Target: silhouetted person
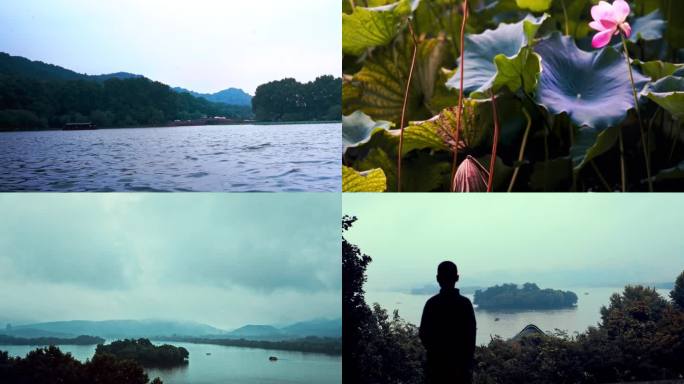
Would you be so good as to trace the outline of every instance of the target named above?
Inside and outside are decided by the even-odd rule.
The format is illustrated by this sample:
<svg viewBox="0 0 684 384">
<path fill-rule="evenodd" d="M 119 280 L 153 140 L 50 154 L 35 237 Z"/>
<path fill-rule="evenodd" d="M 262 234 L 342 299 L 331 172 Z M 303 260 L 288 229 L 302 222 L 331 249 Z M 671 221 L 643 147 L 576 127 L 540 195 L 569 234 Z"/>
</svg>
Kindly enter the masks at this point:
<svg viewBox="0 0 684 384">
<path fill-rule="evenodd" d="M 422 316 L 419 333 L 421 341 L 427 351 L 426 380 L 428 384 L 436 384 L 447 383 L 451 384 L 472 383 L 472 373 L 473 357 L 475 346 L 476 324 L 473 307 L 469 299 L 461 295 L 455 284 L 459 279 L 457 268 L 455 264 L 446 260 L 438 265 L 437 280 L 441 288 L 440 293 L 432 297 L 426 302 Z"/>
</svg>

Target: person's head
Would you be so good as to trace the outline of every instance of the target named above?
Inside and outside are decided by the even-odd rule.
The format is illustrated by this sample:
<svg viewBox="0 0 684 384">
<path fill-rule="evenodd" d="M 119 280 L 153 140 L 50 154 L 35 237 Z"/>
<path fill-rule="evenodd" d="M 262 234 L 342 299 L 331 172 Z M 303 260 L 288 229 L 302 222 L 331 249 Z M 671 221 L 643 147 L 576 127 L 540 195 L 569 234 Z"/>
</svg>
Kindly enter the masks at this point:
<svg viewBox="0 0 684 384">
<path fill-rule="evenodd" d="M 445 261 L 440 263 L 438 267 L 437 280 L 441 288 L 454 288 L 455 284 L 459 279 L 457 267 L 453 262 L 449 261 Z"/>
</svg>

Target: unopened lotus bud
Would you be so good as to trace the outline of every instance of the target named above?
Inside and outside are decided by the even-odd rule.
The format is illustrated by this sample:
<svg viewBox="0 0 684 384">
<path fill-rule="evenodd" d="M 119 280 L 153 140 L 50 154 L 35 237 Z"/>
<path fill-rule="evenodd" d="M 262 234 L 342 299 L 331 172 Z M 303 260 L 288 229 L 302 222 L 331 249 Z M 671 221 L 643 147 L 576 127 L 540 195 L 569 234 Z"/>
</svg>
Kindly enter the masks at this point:
<svg viewBox="0 0 684 384">
<path fill-rule="evenodd" d="M 453 180 L 455 192 L 486 192 L 489 174 L 485 167 L 480 164 L 476 159 L 471 156 L 468 156 L 459 166 L 455 174 L 454 180 Z"/>
</svg>

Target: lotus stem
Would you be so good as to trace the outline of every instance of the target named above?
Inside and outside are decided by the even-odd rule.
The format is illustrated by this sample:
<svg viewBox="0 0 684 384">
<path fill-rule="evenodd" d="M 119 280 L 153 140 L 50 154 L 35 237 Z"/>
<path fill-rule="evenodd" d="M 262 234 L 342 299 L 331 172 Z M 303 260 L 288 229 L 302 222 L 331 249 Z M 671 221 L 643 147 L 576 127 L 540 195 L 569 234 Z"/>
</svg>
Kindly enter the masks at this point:
<svg viewBox="0 0 684 384">
<path fill-rule="evenodd" d="M 493 140 L 492 153 L 489 170 L 489 177 L 487 187 L 487 192 L 492 192 L 493 186 L 493 178 L 495 169 L 496 157 L 499 135 L 499 127 L 498 116 L 496 106 L 496 99 L 495 94 L 492 88 L 491 93 L 492 108 L 494 127 L 494 135 Z"/>
<path fill-rule="evenodd" d="M 518 163 L 515 168 L 511 181 L 508 188 L 507 192 L 512 192 L 520 169 L 520 163 L 523 161 L 525 149 L 531 128 L 532 122 L 531 118 L 529 114 L 525 108 L 522 108 L 522 111 L 525 116 L 527 120 L 527 124 L 525 132 L 523 138 L 518 158 Z"/>
<path fill-rule="evenodd" d="M 454 181 L 457 168 L 457 158 L 458 152 L 459 136 L 462 126 L 463 103 L 464 91 L 464 58 L 465 52 L 464 41 L 465 31 L 468 15 L 468 1 L 464 0 L 463 5 L 463 17 L 460 34 L 460 46 L 461 52 L 460 69 L 460 76 L 459 93 L 457 117 L 456 130 L 454 137 L 455 137 L 455 143 L 453 153 L 452 170 L 451 174 L 452 186 L 452 193 L 457 188 Z"/>
<path fill-rule="evenodd" d="M 593 160 L 592 161 L 591 159 L 590 164 L 602 183 L 605 189 L 609 192 L 612 190 L 609 184 Z"/>
<path fill-rule="evenodd" d="M 397 161 L 397 191 L 401 193 L 401 170 L 403 150 L 403 138 L 405 123 L 405 116 L 410 86 L 416 59 L 418 43 L 410 19 L 408 22 L 408 27 L 414 44 L 411 64 L 408 77 L 403 103 L 400 125 L 400 134 Z"/>
<path fill-rule="evenodd" d="M 626 172 L 625 168 L 624 149 L 622 129 L 619 129 L 619 144 L 620 156 L 621 178 L 621 189 L 623 193 L 626 192 Z"/>
<path fill-rule="evenodd" d="M 653 193 L 653 183 L 651 179 L 649 145 L 645 136 L 644 128 L 638 103 L 638 99 L 636 91 L 630 59 L 625 36 L 623 32 L 620 32 L 623 47 L 629 74 L 635 106 L 634 104 L 639 124 L 642 144 L 646 168 L 649 191 Z M 622 134 L 620 131 L 620 137 L 622 141 Z"/>
<path fill-rule="evenodd" d="M 561 0 L 562 10 L 563 10 L 564 18 L 565 35 L 568 36 L 569 34 L 569 27 L 567 11 L 564 0 Z"/>
</svg>

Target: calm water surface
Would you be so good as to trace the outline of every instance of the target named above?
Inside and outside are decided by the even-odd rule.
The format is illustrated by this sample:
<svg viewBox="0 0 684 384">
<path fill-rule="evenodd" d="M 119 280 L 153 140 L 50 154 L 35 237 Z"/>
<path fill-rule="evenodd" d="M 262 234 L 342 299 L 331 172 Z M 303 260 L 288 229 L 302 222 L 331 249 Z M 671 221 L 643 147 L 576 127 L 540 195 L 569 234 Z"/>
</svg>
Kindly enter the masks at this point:
<svg viewBox="0 0 684 384">
<path fill-rule="evenodd" d="M 278 351 L 200 344 L 179 343 L 173 342 L 173 345 L 185 347 L 190 353 L 189 363 L 186 367 L 171 369 L 150 369 L 146 370 L 150 378 L 160 377 L 165 384 L 269 384 L 274 383 L 297 384 L 341 384 L 341 357 L 283 351 Z M 59 346 L 63 351 L 71 353 L 77 359 L 83 361 L 92 357 L 96 346 Z M 7 350 L 11 356 L 24 356 L 36 346 L 0 346 L 0 350 Z M 276 356 L 280 359 L 274 363 L 268 360 L 269 356 Z M 153 342 L 158 345 L 164 342 Z"/>
<path fill-rule="evenodd" d="M 294 124 L 290 125 L 248 125 L 114 129 L 78 131 L 0 132 L 0 191 L 274 191 L 341 191 L 341 124 Z"/>
<path fill-rule="evenodd" d="M 602 288 L 567 287 L 558 289 L 574 291 L 578 296 L 578 304 L 574 309 L 502 312 L 475 309 L 477 325 L 477 344 L 487 344 L 492 336 L 498 335 L 506 339 L 513 337 L 528 324 L 535 324 L 545 332 L 552 331 L 558 329 L 566 331 L 570 334 L 584 331 L 590 326 L 595 326 L 600 320 L 600 307 L 609 305 L 609 299 L 612 294 L 622 292 L 623 288 Z M 424 304 L 431 295 L 413 295 L 405 293 L 389 292 L 367 292 L 365 300 L 369 303 L 378 302 L 386 309 L 391 310 L 398 309 L 401 316 L 408 321 L 414 324 L 419 325 Z M 669 290 L 658 290 L 663 297 L 668 297 Z M 474 295 L 464 295 L 472 301 Z"/>
</svg>

